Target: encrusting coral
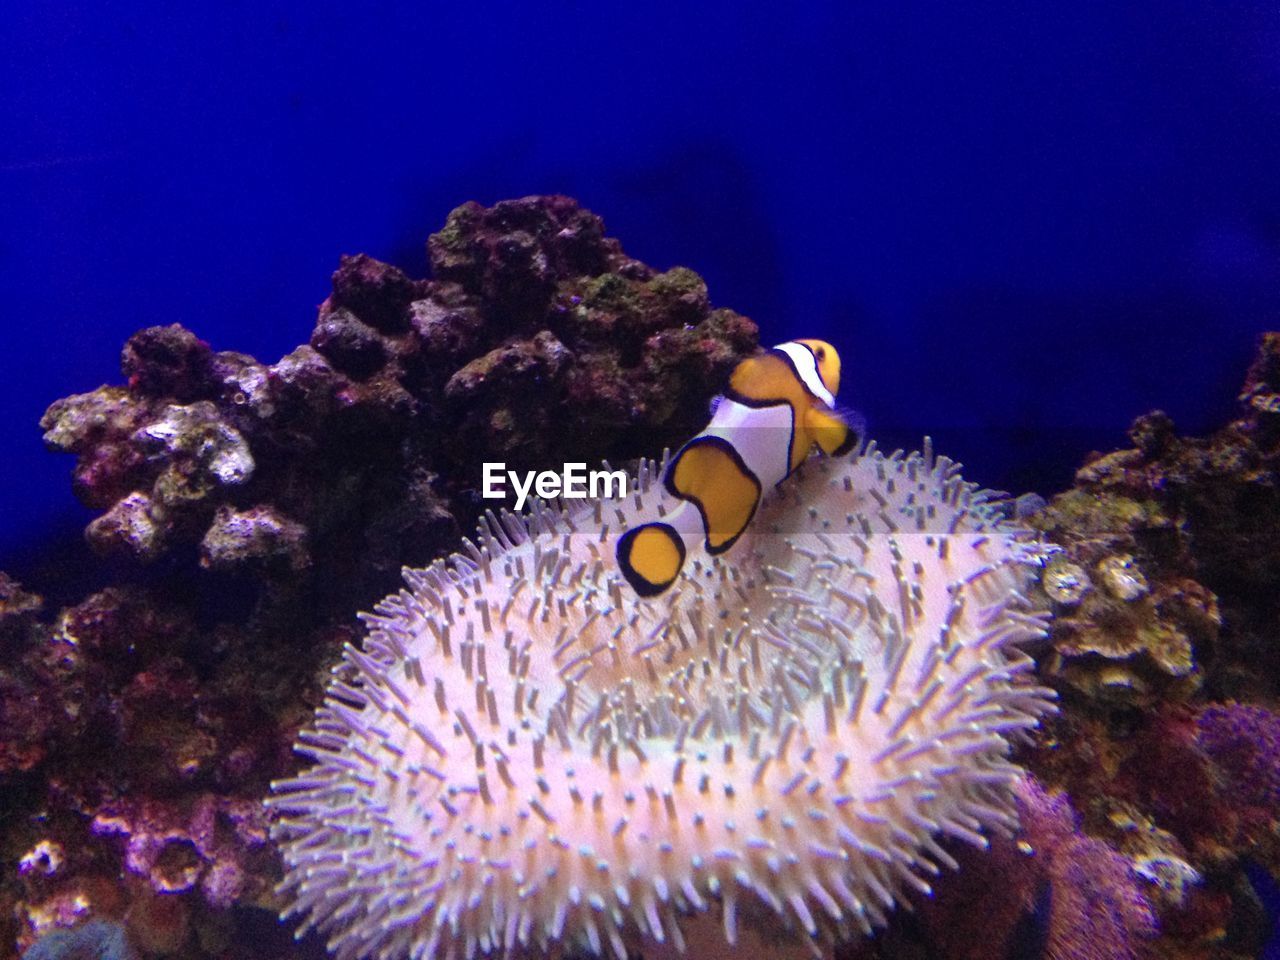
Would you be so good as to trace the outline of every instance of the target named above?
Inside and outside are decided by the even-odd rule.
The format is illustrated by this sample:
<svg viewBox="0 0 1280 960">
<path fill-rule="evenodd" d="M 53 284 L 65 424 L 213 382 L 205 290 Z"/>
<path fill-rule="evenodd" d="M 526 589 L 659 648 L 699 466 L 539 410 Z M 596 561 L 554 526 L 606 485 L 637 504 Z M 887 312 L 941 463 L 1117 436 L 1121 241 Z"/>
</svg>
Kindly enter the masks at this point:
<svg viewBox="0 0 1280 960">
<path fill-rule="evenodd" d="M 1064 552 L 1047 565 L 1040 584 L 1055 609 L 1053 658 L 1045 664 L 1045 672 L 1089 697 L 1120 704 L 1146 704 L 1160 698 L 1188 698 L 1204 680 L 1194 654 L 1195 648 L 1210 649 L 1220 632 L 1221 618 L 1216 595 L 1184 572 L 1172 569 L 1168 557 L 1151 558 L 1150 545 L 1157 529 L 1173 537 L 1174 523 L 1156 503 L 1097 497 L 1086 488 L 1060 494 L 1034 522 L 1064 546 Z"/>
<path fill-rule="evenodd" d="M 1130 430 L 1131 448 L 1093 456 L 1077 473 L 1075 487 L 1054 498 L 1034 523 L 1065 550 L 1046 573 L 1045 590 L 1055 601 L 1055 647 L 1061 657 L 1045 668 L 1089 697 L 1133 706 L 1189 697 L 1206 684 L 1211 699 L 1280 696 L 1280 646 L 1274 643 L 1274 627 L 1280 611 L 1280 421 L 1280 333 L 1264 333 L 1239 395 L 1241 410 L 1236 419 L 1205 439 L 1179 436 L 1171 419 L 1159 411 L 1137 418 Z M 1066 592 L 1053 574 L 1067 564 L 1079 585 Z"/>
<path fill-rule="evenodd" d="M 1149 956 L 1149 940 L 1155 928 L 1155 915 L 1142 881 L 1126 858 L 1101 840 L 1081 833 L 1078 815 L 1065 793 L 1047 791 L 1033 777 L 1022 777 L 1015 789 L 1020 828 L 1016 837 L 994 837 L 990 851 L 960 850 L 960 871 L 935 897 L 911 897 L 919 918 L 915 936 L 926 955 L 959 960 L 1034 957 L 1067 958 L 1074 960 L 1134 960 Z M 890 931 L 887 956 L 914 956 L 901 933 Z"/>
<path fill-rule="evenodd" d="M 635 599 L 612 560 L 615 540 L 635 520 L 678 505 L 643 462 L 630 498 L 494 518 L 466 553 L 407 575 L 408 588 L 377 606 L 364 646 L 348 645 L 325 702 L 298 747 L 317 764 L 277 786 L 271 800 L 288 870 L 283 890 L 306 925 L 324 929 L 338 958 L 466 957 L 524 950 L 615 955 L 684 950 L 690 915 L 711 914 L 729 944 L 786 934 L 821 946 L 881 927 L 904 888 L 928 891 L 928 878 L 956 861 L 938 841 L 943 836 L 986 846 L 985 830 L 1011 832 L 1017 822 L 1011 791 L 1021 771 L 1006 760 L 1011 734 L 1032 729 L 1052 707 L 1051 692 L 1023 676 L 1033 663 L 1016 645 L 1044 634 L 1044 621 L 1023 600 L 1041 549 L 942 458 L 871 451 L 851 460 L 816 459 L 767 500 L 730 558 L 698 557 L 661 601 Z"/>
</svg>

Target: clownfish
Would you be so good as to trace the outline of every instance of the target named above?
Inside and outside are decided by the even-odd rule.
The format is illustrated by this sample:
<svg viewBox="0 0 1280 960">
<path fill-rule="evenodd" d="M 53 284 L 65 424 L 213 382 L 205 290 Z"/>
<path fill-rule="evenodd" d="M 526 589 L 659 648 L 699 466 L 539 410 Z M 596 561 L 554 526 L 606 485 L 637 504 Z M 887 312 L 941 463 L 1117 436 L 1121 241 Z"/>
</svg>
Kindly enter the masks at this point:
<svg viewBox="0 0 1280 960">
<path fill-rule="evenodd" d="M 815 444 L 830 456 L 846 453 L 858 443 L 858 434 L 834 407 L 840 379 L 840 356 L 829 343 L 805 338 L 780 344 L 766 353 L 743 361 L 732 372 L 726 392 L 713 403 L 713 416 L 707 427 L 683 446 L 669 462 L 662 480 L 668 492 L 684 502 L 662 520 L 644 523 L 627 530 L 617 541 L 616 556 L 621 574 L 642 598 L 660 595 L 676 581 L 691 546 L 701 540 L 707 552 L 714 555 L 729 550 L 751 522 L 766 490 L 780 483 L 804 462 Z"/>
</svg>

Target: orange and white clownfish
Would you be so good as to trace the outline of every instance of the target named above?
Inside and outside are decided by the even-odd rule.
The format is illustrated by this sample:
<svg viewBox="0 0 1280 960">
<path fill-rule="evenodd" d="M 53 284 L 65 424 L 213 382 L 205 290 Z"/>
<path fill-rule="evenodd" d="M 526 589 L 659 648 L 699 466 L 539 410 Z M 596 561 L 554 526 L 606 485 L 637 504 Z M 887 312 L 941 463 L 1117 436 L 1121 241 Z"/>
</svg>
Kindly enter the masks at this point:
<svg viewBox="0 0 1280 960">
<path fill-rule="evenodd" d="M 725 394 L 716 401 L 709 425 L 680 449 L 670 461 L 663 477 L 667 491 L 684 502 L 661 520 L 640 524 L 626 531 L 617 542 L 616 555 L 621 573 L 641 597 L 653 597 L 667 590 L 679 576 L 690 546 L 701 540 L 709 554 L 725 553 L 748 527 L 766 490 L 780 483 L 804 462 L 815 444 L 829 455 L 841 455 L 854 447 L 860 438 L 834 406 L 840 379 L 840 358 L 830 343 L 805 338 L 780 344 L 766 353 L 744 360 L 733 371 Z"/>
</svg>

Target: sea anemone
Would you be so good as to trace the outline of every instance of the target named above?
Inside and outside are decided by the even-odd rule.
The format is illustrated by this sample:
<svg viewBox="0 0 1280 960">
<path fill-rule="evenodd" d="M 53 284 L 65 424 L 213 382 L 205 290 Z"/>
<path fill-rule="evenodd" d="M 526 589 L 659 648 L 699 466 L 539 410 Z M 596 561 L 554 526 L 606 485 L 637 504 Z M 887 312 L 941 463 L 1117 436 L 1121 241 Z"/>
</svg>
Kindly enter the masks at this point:
<svg viewBox="0 0 1280 960">
<path fill-rule="evenodd" d="M 672 591 L 652 601 L 636 598 L 615 568 L 614 543 L 624 529 L 674 508 L 654 462 L 641 463 L 628 500 L 539 505 L 527 516 L 490 516 L 462 554 L 405 575 L 408 588 L 378 604 L 362 648 L 348 645 L 313 725 L 301 734 L 298 749 L 315 763 L 299 776 L 276 784 L 270 800 L 287 870 L 281 889 L 304 930 L 320 928 L 338 958 L 472 958 L 481 954 L 681 952 L 714 923 L 723 942 L 741 945 L 744 932 L 806 944 L 818 952 L 882 924 L 906 887 L 928 892 L 928 878 L 956 862 L 939 841 L 949 836 L 985 847 L 984 831 L 1016 827 L 1012 787 L 1022 770 L 1008 761 L 1009 737 L 1035 727 L 1054 695 L 1025 678 L 1033 663 L 1016 645 L 1045 634 L 1045 615 L 1029 609 L 1022 594 L 1045 550 L 1009 521 L 997 500 L 958 477 L 958 466 L 931 453 L 884 456 L 872 445 L 850 460 L 815 459 L 767 498 L 745 536 L 724 557 L 693 556 Z"/>
</svg>

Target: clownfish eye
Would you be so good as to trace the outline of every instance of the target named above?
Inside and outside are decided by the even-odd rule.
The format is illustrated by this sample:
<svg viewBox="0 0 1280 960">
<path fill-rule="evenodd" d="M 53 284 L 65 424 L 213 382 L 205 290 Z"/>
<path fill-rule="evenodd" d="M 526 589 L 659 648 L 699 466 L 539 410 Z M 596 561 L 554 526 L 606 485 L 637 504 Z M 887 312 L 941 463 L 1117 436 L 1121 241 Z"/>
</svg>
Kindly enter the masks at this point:
<svg viewBox="0 0 1280 960">
<path fill-rule="evenodd" d="M 815 356 L 818 361 L 823 361 L 826 356 L 826 352 L 824 347 L 818 347 L 815 351 Z"/>
</svg>

